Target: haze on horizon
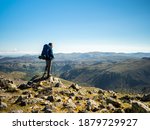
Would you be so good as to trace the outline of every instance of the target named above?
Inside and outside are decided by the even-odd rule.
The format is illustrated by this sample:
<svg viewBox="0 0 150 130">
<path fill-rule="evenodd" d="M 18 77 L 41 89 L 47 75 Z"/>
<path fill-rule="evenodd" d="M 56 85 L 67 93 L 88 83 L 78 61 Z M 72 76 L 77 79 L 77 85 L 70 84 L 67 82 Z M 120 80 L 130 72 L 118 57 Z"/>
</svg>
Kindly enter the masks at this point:
<svg viewBox="0 0 150 130">
<path fill-rule="evenodd" d="M 54 53 L 58 53 L 87 52 L 120 52 L 130 53 L 139 52 L 150 52 L 150 0 L 124 0 L 126 1 L 118 0 L 35 0 L 0 0 L 0 55 L 5 54 L 40 54 L 42 49 L 43 45 L 50 42 L 54 43 Z"/>
</svg>

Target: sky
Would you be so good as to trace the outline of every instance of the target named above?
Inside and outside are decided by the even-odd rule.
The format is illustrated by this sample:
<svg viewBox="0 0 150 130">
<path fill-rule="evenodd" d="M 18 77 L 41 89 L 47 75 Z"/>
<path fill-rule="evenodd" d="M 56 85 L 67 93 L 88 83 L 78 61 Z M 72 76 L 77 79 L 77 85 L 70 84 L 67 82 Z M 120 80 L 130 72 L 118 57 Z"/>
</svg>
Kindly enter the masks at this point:
<svg viewBox="0 0 150 130">
<path fill-rule="evenodd" d="M 40 54 L 42 50 L 44 44 L 51 42 L 54 44 L 53 49 L 54 53 L 91 52 L 95 51 L 102 52 L 127 52 L 125 53 L 134 52 L 150 52 L 150 0 L 0 0 L 0 54 L 17 54 L 21 53 L 26 54 Z"/>
</svg>

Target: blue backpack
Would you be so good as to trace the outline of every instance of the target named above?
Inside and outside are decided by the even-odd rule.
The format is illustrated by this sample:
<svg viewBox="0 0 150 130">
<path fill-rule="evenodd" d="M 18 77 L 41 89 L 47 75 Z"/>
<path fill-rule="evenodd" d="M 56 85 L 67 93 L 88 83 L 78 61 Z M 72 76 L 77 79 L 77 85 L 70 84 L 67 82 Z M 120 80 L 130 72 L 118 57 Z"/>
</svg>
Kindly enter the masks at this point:
<svg viewBox="0 0 150 130">
<path fill-rule="evenodd" d="M 42 56 L 46 58 L 47 56 L 48 58 L 47 54 L 48 55 L 47 53 L 49 48 L 50 48 L 46 43 L 43 47 L 43 49 L 41 55 Z"/>
<path fill-rule="evenodd" d="M 38 57 L 41 59 L 45 59 L 43 60 L 48 59 L 53 59 L 54 58 L 53 54 L 52 49 L 48 44 L 45 44 L 42 51 L 41 56 Z"/>
</svg>

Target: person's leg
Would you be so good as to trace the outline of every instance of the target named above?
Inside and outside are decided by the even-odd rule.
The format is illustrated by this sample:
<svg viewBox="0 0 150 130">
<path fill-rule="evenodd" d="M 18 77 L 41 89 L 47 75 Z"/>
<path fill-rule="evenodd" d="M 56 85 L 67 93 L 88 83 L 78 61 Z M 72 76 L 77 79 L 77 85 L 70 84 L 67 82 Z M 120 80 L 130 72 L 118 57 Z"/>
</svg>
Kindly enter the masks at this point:
<svg viewBox="0 0 150 130">
<path fill-rule="evenodd" d="M 52 74 L 51 70 L 52 66 L 52 60 L 50 60 L 50 71 L 49 69 L 50 76 Z"/>
<path fill-rule="evenodd" d="M 51 73 L 51 60 L 48 60 L 48 66 L 47 73 L 47 77 L 49 77 Z"/>
<path fill-rule="evenodd" d="M 44 77 L 47 71 L 48 67 L 48 60 L 44 60 L 46 61 L 46 64 L 43 76 L 41 77 Z"/>
</svg>

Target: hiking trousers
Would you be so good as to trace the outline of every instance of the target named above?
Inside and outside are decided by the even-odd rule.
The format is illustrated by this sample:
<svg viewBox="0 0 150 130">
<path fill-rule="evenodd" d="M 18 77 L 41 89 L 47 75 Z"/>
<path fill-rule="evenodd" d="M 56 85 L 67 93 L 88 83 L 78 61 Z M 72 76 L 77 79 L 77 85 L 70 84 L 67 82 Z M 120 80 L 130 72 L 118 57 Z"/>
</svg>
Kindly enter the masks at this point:
<svg viewBox="0 0 150 130">
<path fill-rule="evenodd" d="M 50 76 L 51 72 L 52 60 L 46 60 L 46 61 L 45 74 L 47 71 L 47 76 Z"/>
</svg>

